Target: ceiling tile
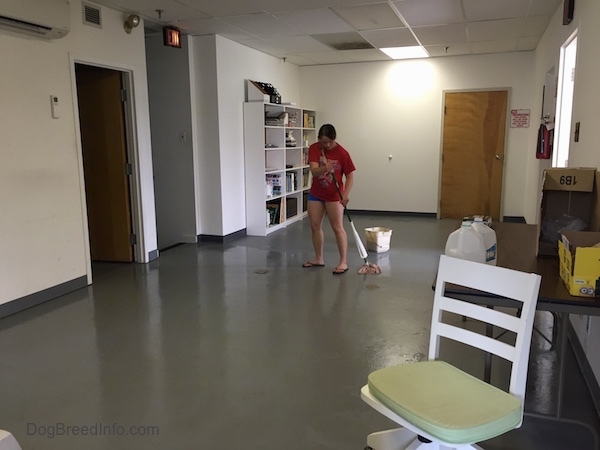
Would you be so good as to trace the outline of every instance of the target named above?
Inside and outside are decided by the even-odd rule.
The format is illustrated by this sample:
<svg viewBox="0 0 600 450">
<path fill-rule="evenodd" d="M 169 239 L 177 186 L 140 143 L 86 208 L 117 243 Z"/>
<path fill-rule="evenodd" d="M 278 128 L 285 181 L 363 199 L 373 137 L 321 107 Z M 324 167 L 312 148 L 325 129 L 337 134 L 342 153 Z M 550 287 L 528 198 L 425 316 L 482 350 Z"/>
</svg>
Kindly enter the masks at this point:
<svg viewBox="0 0 600 450">
<path fill-rule="evenodd" d="M 482 42 L 477 42 L 471 43 L 471 49 L 474 54 L 494 53 L 507 52 L 512 52 L 516 51 L 517 43 L 517 39 L 509 39 L 507 40 L 498 40 Z"/>
<path fill-rule="evenodd" d="M 219 0 L 175 0 L 193 6 L 198 9 L 204 11 L 214 17 L 218 17 L 267 12 L 271 13 L 278 12 L 320 8 L 324 7 L 324 0 L 302 0 L 301 2 L 297 0 Z M 327 7 L 334 7 L 363 4 L 370 0 L 327 0 Z M 111 0 L 120 2 L 129 0 Z M 175 1 L 173 0 L 159 0 L 162 1 Z M 147 1 L 145 0 L 135 0 L 138 1 Z"/>
<path fill-rule="evenodd" d="M 559 6 L 562 6 L 563 0 L 532 0 L 528 15 L 531 16 L 544 15 L 553 16 Z"/>
<path fill-rule="evenodd" d="M 463 24 L 452 24 L 450 25 L 416 27 L 412 28 L 413 31 L 422 45 L 440 44 L 447 43 L 467 43 L 467 37 L 466 26 Z"/>
<path fill-rule="evenodd" d="M 253 14 L 265 12 L 267 8 L 266 2 L 259 0 L 229 1 L 199 0 L 176 0 L 182 3 L 186 4 L 206 12 L 213 17 L 219 17 L 239 15 Z"/>
<path fill-rule="evenodd" d="M 369 30 L 360 32 L 360 34 L 376 48 L 378 48 L 412 46 L 419 45 L 410 30 L 406 28 L 395 28 L 397 29 L 379 30 Z"/>
<path fill-rule="evenodd" d="M 460 0 L 407 0 L 392 2 L 399 12 L 404 18 L 410 26 L 438 25 L 458 23 L 464 22 L 465 20 Z"/>
<path fill-rule="evenodd" d="M 523 17 L 526 15 L 529 8 L 530 0 L 463 0 L 466 17 L 468 21 L 477 21 Z"/>
<path fill-rule="evenodd" d="M 209 19 L 198 19 L 178 21 L 176 22 L 176 26 L 189 35 L 205 35 L 218 34 L 233 40 L 253 38 L 254 36 L 239 29 L 229 24 L 223 22 L 216 19 L 211 18 Z"/>
<path fill-rule="evenodd" d="M 330 51 L 328 52 L 304 53 L 300 54 L 311 60 L 315 61 L 319 64 L 333 64 L 354 62 L 354 61 L 347 52 L 337 51 Z"/>
<path fill-rule="evenodd" d="M 188 35 L 219 35 L 277 57 L 286 57 L 289 62 L 296 61 L 298 65 L 358 61 L 362 58 L 367 61 L 389 58 L 372 47 L 423 45 L 432 57 L 464 54 L 501 52 L 512 51 L 530 51 L 536 48 L 552 17 L 561 7 L 564 0 L 302 0 L 165 0 L 92 0 L 97 4 L 112 8 L 125 14 L 138 13 L 144 20 L 144 30 L 146 34 L 160 33 L 164 25 L 175 25 Z M 158 18 L 157 9 L 163 10 L 161 19 Z M 370 51 L 349 51 L 362 48 Z"/>
<path fill-rule="evenodd" d="M 354 61 L 356 62 L 369 61 L 389 61 L 390 57 L 382 52 L 376 49 L 367 49 L 365 50 L 351 50 L 340 52 L 344 53 Z"/>
<path fill-rule="evenodd" d="M 244 45 L 264 52 L 273 56 L 290 58 L 295 53 L 299 54 L 315 52 L 327 52 L 336 53 L 325 45 L 315 40 L 308 36 L 296 36 L 294 37 L 284 37 L 264 39 L 250 39 L 239 41 Z"/>
<path fill-rule="evenodd" d="M 266 42 L 276 48 L 281 49 L 283 53 L 289 54 L 290 53 L 295 53 L 318 52 L 331 50 L 331 48 L 324 44 L 309 36 L 280 36 L 280 37 L 264 39 Z"/>
<path fill-rule="evenodd" d="M 517 51 L 529 51 L 534 50 L 536 49 L 540 39 L 540 36 L 529 36 L 527 37 L 519 38 L 517 44 Z"/>
<path fill-rule="evenodd" d="M 286 62 L 294 64 L 300 66 L 319 65 L 320 64 L 316 61 L 304 56 L 296 54 L 297 55 L 291 55 L 287 57 L 286 58 Z"/>
<path fill-rule="evenodd" d="M 350 31 L 354 31 L 354 29 L 338 16 L 330 10 L 326 8 L 281 12 L 273 13 L 274 16 L 305 34 L 317 34 L 334 33 Z"/>
<path fill-rule="evenodd" d="M 312 35 L 313 38 L 326 45 L 339 50 L 347 50 L 359 48 L 370 48 L 373 46 L 367 41 L 357 32 L 349 32 L 345 33 L 335 33 Z"/>
<path fill-rule="evenodd" d="M 239 40 L 238 43 L 246 46 L 260 51 L 268 54 L 274 56 L 280 57 L 284 51 L 279 47 L 275 46 L 272 42 L 269 42 L 264 39 L 258 38 L 253 39 L 247 39 Z"/>
<path fill-rule="evenodd" d="M 424 46 L 427 51 L 431 57 L 450 56 L 462 55 L 471 53 L 471 50 L 469 44 L 450 44 L 446 45 L 428 45 Z"/>
<path fill-rule="evenodd" d="M 271 37 L 302 34 L 299 31 L 280 20 L 270 14 L 262 13 L 264 14 L 256 14 L 235 16 L 231 16 L 219 18 L 222 21 L 230 24 L 248 33 L 261 37 Z"/>
<path fill-rule="evenodd" d="M 528 17 L 525 22 L 525 26 L 523 31 L 522 36 L 542 36 L 546 29 L 551 19 L 551 16 L 534 16 L 532 17 Z"/>
<path fill-rule="evenodd" d="M 344 19 L 351 25 L 359 31 L 365 30 L 404 27 L 404 25 L 395 12 L 388 3 L 376 3 L 374 4 L 335 8 L 334 12 Z"/>
<path fill-rule="evenodd" d="M 480 41 L 487 41 L 510 38 L 516 38 L 520 37 L 525 25 L 525 19 L 522 18 L 514 19 L 496 20 L 481 22 L 472 22 L 467 24 L 467 29 L 469 41 L 473 42 Z"/>
<path fill-rule="evenodd" d="M 208 14 L 200 9 L 192 7 L 174 0 L 102 0 L 96 1 L 95 3 L 112 7 L 121 11 L 135 13 L 147 20 L 156 21 L 171 21 L 183 19 L 204 18 L 210 17 Z M 159 15 L 157 9 L 161 11 Z"/>
</svg>

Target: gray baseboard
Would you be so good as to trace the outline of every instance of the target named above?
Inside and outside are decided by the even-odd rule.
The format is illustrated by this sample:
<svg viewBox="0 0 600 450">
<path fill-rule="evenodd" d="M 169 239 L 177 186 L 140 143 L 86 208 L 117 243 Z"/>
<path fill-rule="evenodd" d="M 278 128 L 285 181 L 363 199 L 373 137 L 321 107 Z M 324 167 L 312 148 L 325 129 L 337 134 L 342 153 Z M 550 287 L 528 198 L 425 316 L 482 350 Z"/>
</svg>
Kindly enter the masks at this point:
<svg viewBox="0 0 600 450">
<path fill-rule="evenodd" d="M 598 415 L 600 418 L 600 387 L 586 356 L 584 351 L 573 327 L 570 321 L 568 321 L 568 337 L 580 370 L 587 385 Z"/>
<path fill-rule="evenodd" d="M 211 235 L 198 235 L 198 243 L 210 243 L 208 242 L 216 243 L 220 243 L 224 244 L 246 236 L 246 229 L 243 229 L 225 236 Z"/>
<path fill-rule="evenodd" d="M 400 211 L 378 211 L 366 210 L 348 209 L 349 213 L 353 215 L 359 215 L 382 216 L 407 216 L 412 217 L 433 218 L 437 218 L 437 213 L 412 212 Z"/>
<path fill-rule="evenodd" d="M 87 286 L 87 276 L 82 276 L 75 279 L 43 290 L 8 302 L 0 305 L 0 318 L 16 313 L 40 304 L 79 289 Z"/>
<path fill-rule="evenodd" d="M 525 218 L 521 216 L 503 216 L 503 220 L 501 220 L 505 222 L 524 223 L 525 225 L 526 221 Z"/>
<path fill-rule="evenodd" d="M 158 258 L 159 256 L 159 250 L 157 249 L 148 253 L 148 261 L 150 262 Z"/>
</svg>

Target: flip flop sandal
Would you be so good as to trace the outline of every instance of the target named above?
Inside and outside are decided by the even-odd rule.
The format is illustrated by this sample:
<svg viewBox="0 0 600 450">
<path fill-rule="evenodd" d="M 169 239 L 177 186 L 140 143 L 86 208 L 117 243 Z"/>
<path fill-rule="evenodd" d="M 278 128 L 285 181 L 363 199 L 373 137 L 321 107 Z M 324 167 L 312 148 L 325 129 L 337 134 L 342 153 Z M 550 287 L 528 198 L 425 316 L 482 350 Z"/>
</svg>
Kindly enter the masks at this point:
<svg viewBox="0 0 600 450">
<path fill-rule="evenodd" d="M 301 266 L 304 268 L 320 267 L 324 267 L 325 265 L 326 264 L 321 264 L 313 263 L 309 261 L 307 261 Z"/>
</svg>

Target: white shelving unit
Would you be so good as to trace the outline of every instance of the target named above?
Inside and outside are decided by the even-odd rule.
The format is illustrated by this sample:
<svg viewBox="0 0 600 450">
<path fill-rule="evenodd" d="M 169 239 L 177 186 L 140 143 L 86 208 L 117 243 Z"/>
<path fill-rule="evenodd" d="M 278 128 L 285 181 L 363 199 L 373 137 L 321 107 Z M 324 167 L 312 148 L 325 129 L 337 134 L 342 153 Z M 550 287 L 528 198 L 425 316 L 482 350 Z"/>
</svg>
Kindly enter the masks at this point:
<svg viewBox="0 0 600 450">
<path fill-rule="evenodd" d="M 316 140 L 315 119 L 315 111 L 294 106 L 254 101 L 244 103 L 245 174 L 247 235 L 265 236 L 306 216 L 306 200 L 311 180 L 308 162 L 308 146 Z"/>
</svg>

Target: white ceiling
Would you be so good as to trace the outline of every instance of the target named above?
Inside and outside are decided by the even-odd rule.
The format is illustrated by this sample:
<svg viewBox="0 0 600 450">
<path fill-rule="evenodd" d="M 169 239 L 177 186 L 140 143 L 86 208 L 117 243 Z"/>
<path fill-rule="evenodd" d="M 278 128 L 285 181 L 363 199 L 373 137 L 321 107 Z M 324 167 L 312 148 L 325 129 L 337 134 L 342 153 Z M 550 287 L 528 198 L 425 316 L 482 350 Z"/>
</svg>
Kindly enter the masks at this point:
<svg viewBox="0 0 600 450">
<path fill-rule="evenodd" d="M 185 34 L 197 36 L 217 34 L 239 43 L 298 65 L 312 65 L 389 60 L 378 48 L 422 45 L 432 57 L 522 51 L 529 51 L 535 49 L 549 22 L 562 0 L 410 0 L 384 1 L 354 0 L 93 0 L 96 4 L 109 6 L 125 13 L 134 13 L 144 18 L 147 32 L 160 31 L 164 25 L 174 25 Z"/>
</svg>

